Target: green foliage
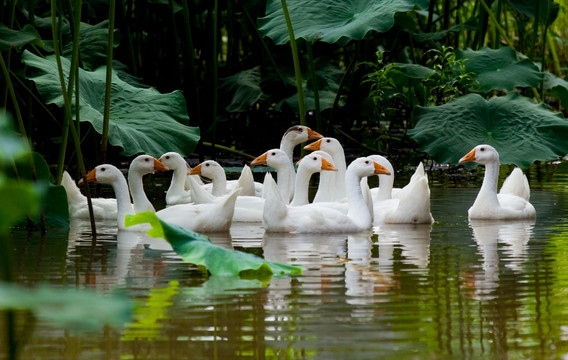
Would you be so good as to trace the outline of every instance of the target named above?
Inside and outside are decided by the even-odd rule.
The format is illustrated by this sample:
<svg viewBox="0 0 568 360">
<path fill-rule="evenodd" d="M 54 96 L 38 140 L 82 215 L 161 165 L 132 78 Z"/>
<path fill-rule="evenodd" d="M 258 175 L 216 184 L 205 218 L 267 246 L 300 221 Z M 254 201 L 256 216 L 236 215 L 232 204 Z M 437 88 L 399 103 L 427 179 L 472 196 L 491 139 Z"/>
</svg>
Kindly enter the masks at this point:
<svg viewBox="0 0 568 360">
<path fill-rule="evenodd" d="M 132 155 L 146 153 L 157 157 L 168 151 L 175 151 L 185 155 L 191 153 L 197 144 L 200 129 L 188 126 L 189 121 L 183 95 L 178 92 L 163 95 L 153 89 L 141 89 L 130 85 L 113 75 L 113 91 L 111 99 L 109 140 L 111 144 L 122 148 L 125 155 Z M 102 133 L 103 124 L 104 98 L 106 69 L 101 67 L 92 72 L 80 70 L 79 75 L 80 98 L 79 103 L 80 120 L 90 122 L 98 133 Z M 48 104 L 55 104 L 63 108 L 63 98 L 54 56 L 44 58 L 36 56 L 29 52 L 25 52 L 23 58 L 28 68 L 28 78 L 34 81 L 40 93 Z M 68 74 L 70 63 L 66 59 L 62 59 L 64 73 Z"/>
<path fill-rule="evenodd" d="M 497 97 L 486 100 L 478 94 L 469 94 L 439 106 L 418 107 L 414 114 L 418 123 L 414 129 L 409 130 L 409 134 L 420 145 L 422 150 L 428 153 L 439 163 L 457 163 L 460 157 L 479 144 L 488 144 L 493 146 L 499 151 L 501 163 L 514 164 L 520 167 L 527 167 L 535 161 L 540 160 L 544 161 L 553 160 L 568 153 L 568 121 L 560 114 L 554 114 L 541 104 L 535 104 L 528 98 L 513 92 L 505 96 Z"/>
<path fill-rule="evenodd" d="M 161 220 L 153 212 L 144 212 L 134 215 L 127 215 L 125 222 L 126 226 L 130 226 L 143 223 L 149 223 L 152 227 L 147 234 L 153 237 L 161 237 L 167 240 L 185 262 L 205 267 L 213 276 L 239 276 L 246 279 L 258 279 L 266 282 L 274 275 L 299 275 L 303 271 L 300 267 L 285 265 L 267 261 L 252 254 L 226 249 L 211 243 L 205 235 L 199 234 L 165 222 Z"/>
<path fill-rule="evenodd" d="M 387 32 L 394 24 L 394 17 L 396 13 L 412 10 L 417 2 L 406 0 L 382 1 L 378 2 L 373 0 L 358 1 L 348 0 L 336 0 L 323 2 L 310 0 L 287 1 L 290 16 L 293 20 L 294 31 L 297 39 L 302 38 L 309 41 L 318 40 L 325 42 L 344 44 L 351 40 L 362 40 L 370 31 Z M 289 35 L 283 18 L 280 0 L 269 0 L 266 9 L 266 16 L 259 19 L 259 30 L 265 35 L 269 37 L 277 44 L 284 44 L 289 41 Z"/>
<path fill-rule="evenodd" d="M 456 53 L 456 58 L 465 60 L 465 70 L 473 74 L 479 85 L 479 90 L 483 92 L 488 92 L 492 90 L 497 90 L 510 91 L 516 88 L 527 87 L 538 87 L 543 79 L 543 73 L 528 59 L 517 60 L 517 56 L 514 50 L 509 47 L 503 47 L 499 49 L 492 49 L 485 47 L 477 51 L 469 49 L 462 50 L 458 49 Z"/>
<path fill-rule="evenodd" d="M 130 320 L 133 306 L 129 298 L 124 293 L 116 292 L 104 297 L 91 290 L 84 289 L 80 290 L 65 288 L 58 288 L 46 285 L 41 285 L 31 290 L 20 285 L 0 282 L 0 309 L 19 310 L 29 310 L 38 318 L 54 325 L 78 331 L 90 331 L 99 330 L 105 325 L 120 327 Z"/>
</svg>

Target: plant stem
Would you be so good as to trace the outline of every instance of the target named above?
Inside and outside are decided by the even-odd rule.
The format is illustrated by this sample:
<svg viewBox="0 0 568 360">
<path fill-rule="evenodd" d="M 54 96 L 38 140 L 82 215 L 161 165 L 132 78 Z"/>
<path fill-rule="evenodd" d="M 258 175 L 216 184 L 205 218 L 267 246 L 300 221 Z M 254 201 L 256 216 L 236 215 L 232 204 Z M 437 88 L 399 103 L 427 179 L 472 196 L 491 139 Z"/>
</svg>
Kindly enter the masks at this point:
<svg viewBox="0 0 568 360">
<path fill-rule="evenodd" d="M 112 85 L 112 68 L 113 56 L 114 34 L 115 8 L 115 0 L 109 0 L 109 23 L 107 47 L 106 82 L 105 98 L 103 118 L 103 125 L 101 145 L 101 164 L 106 162 L 108 142 L 108 137 L 110 117 L 110 109 Z"/>
<path fill-rule="evenodd" d="M 506 44 L 507 45 L 512 47 L 512 43 L 507 36 L 504 30 L 500 25 L 495 16 L 484 0 L 480 0 L 480 2 L 484 8 L 493 24 L 502 37 Z"/>
<path fill-rule="evenodd" d="M 197 88 L 197 78 L 195 70 L 196 69 L 195 60 L 195 51 L 193 43 L 188 0 L 182 0 L 184 25 L 185 31 L 185 42 L 186 46 L 183 47 L 184 51 L 184 57 L 186 66 L 188 69 L 186 72 L 189 76 L 188 80 L 189 84 L 190 96 L 189 96 L 191 113 L 190 120 L 193 116 L 194 124 L 196 120 L 198 126 L 202 119 L 199 95 Z"/>
<path fill-rule="evenodd" d="M 297 91 L 299 112 L 300 124 L 302 125 L 306 125 L 306 114 L 303 89 L 301 72 L 298 53 L 295 37 L 291 20 L 286 3 L 286 0 L 281 0 L 282 7 L 288 30 L 290 41 L 290 43 L 293 59 L 295 75 Z"/>
<path fill-rule="evenodd" d="M 316 122 L 316 131 L 323 131 L 322 127 L 321 118 L 320 106 L 319 95 L 319 87 L 317 75 L 315 70 L 315 66 L 313 57 L 312 44 L 310 41 L 306 41 L 306 46 L 307 50 L 309 71 L 312 84 L 312 88 L 314 99 L 314 103 Z"/>
</svg>

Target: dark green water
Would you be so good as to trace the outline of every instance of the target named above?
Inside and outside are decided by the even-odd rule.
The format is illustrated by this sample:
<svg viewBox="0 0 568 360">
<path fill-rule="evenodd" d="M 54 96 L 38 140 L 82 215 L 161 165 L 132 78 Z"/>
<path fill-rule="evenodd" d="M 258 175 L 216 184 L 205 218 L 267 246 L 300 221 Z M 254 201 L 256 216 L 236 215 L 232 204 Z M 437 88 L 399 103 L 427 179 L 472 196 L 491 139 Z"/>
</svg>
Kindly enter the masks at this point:
<svg viewBox="0 0 568 360">
<path fill-rule="evenodd" d="M 123 288 L 137 304 L 135 320 L 121 329 L 107 328 L 97 332 L 81 333 L 57 328 L 38 320 L 33 327 L 19 326 L 18 331 L 27 337 L 21 352 L 21 359 L 568 359 L 568 170 L 565 163 L 556 171 L 531 172 L 532 201 L 539 215 L 534 223 L 513 222 L 469 224 L 466 212 L 478 192 L 478 184 L 462 187 L 448 187 L 448 179 L 432 179 L 432 210 L 436 223 L 431 226 L 393 226 L 378 228 L 371 234 L 347 235 L 266 235 L 259 226 L 235 224 L 230 234 L 211 238 L 215 243 L 254 253 L 270 260 L 304 266 L 303 276 L 274 278 L 266 284 L 255 281 L 203 277 L 194 266 L 183 263 L 170 250 L 159 250 L 168 244 L 150 240 L 137 235 L 118 233 L 112 224 L 100 227 L 98 241 L 92 243 L 86 223 L 75 223 L 69 232 L 53 232 L 43 239 L 39 234 L 13 233 L 15 273 L 19 283 L 29 285 L 45 282 L 58 286 L 68 285 L 105 292 Z M 0 338 L 5 339 L 5 324 L 0 319 Z M 0 358 L 7 356 L 1 347 Z"/>
</svg>

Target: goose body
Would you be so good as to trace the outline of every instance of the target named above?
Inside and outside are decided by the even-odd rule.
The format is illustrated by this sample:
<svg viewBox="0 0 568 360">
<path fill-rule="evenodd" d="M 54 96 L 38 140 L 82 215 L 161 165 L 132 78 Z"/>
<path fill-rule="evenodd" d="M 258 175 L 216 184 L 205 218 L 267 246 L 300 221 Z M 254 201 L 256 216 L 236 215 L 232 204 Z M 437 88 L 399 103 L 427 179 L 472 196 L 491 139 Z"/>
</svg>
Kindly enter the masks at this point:
<svg viewBox="0 0 568 360">
<path fill-rule="evenodd" d="M 157 212 L 156 215 L 162 220 L 196 232 L 220 232 L 229 231 L 232 221 L 235 201 L 240 189 L 237 189 L 224 198 L 214 203 L 208 204 L 183 204 L 170 206 Z M 118 227 L 120 230 L 135 231 L 146 231 L 147 227 L 142 226 L 124 227 L 124 219 L 126 215 L 135 213 L 134 207 L 130 202 L 130 198 L 128 185 L 124 176 L 115 166 L 108 164 L 104 164 L 96 167 L 87 175 L 87 181 L 111 185 L 115 191 L 117 207 L 117 217 Z M 144 197 L 143 188 L 137 186 L 132 189 L 134 193 L 133 198 L 139 199 Z M 136 176 L 142 173 L 138 172 Z"/>
<path fill-rule="evenodd" d="M 286 205 L 282 200 L 275 183 L 270 176 L 265 183 L 267 193 L 263 216 L 263 224 L 267 232 L 323 233 L 344 233 L 357 232 L 369 230 L 372 226 L 373 219 L 365 200 L 361 188 L 361 177 L 383 173 L 389 173 L 385 168 L 369 159 L 365 158 L 358 158 L 350 164 L 347 170 L 345 182 L 348 201 L 348 209 L 347 213 L 331 208 L 314 204 L 295 206 Z"/>
<path fill-rule="evenodd" d="M 497 194 L 497 189 L 500 163 L 499 160 L 499 155 L 496 149 L 489 145 L 478 145 L 467 154 L 460 159 L 459 163 L 470 162 L 476 162 L 485 165 L 485 173 L 483 182 L 480 190 L 473 204 L 468 211 L 468 215 L 469 219 L 515 220 L 528 219 L 532 219 L 536 217 L 536 211 L 533 205 L 529 202 L 530 192 L 528 181 L 520 169 L 516 168 L 505 181 L 500 192 Z"/>
<path fill-rule="evenodd" d="M 67 195 L 68 205 L 68 210 L 70 219 L 89 219 L 89 213 L 87 201 L 87 197 L 81 193 L 80 189 L 75 183 L 67 171 L 64 171 L 61 183 L 65 190 Z M 107 220 L 116 219 L 117 213 L 117 204 L 115 198 L 92 198 L 93 215 L 96 220 Z"/>
<path fill-rule="evenodd" d="M 373 198 L 374 220 L 374 225 L 389 224 L 431 224 L 434 220 L 431 214 L 430 201 L 430 192 L 428 180 L 422 163 L 420 163 L 406 186 L 393 193 L 393 188 L 394 176 L 379 175 L 379 187 L 370 190 Z M 368 157 L 382 165 L 394 174 L 393 166 L 387 159 L 379 155 L 372 155 Z"/>
<path fill-rule="evenodd" d="M 262 192 L 262 184 L 255 182 L 250 167 L 246 165 L 242 169 L 241 174 L 238 180 L 227 180 L 225 171 L 221 165 L 215 160 L 206 160 L 190 170 L 189 175 L 199 175 L 212 180 L 212 184 L 206 184 L 203 186 L 215 196 L 222 196 L 236 188 L 241 188 L 240 196 L 261 196 Z"/>
</svg>

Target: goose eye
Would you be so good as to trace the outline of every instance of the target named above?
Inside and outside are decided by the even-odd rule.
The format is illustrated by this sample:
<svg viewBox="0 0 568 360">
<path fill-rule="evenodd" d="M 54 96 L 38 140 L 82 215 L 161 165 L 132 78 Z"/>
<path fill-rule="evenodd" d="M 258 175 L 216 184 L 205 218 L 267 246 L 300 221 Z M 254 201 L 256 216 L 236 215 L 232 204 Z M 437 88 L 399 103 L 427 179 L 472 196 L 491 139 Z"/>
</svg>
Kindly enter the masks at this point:
<svg viewBox="0 0 568 360">
<path fill-rule="evenodd" d="M 317 161 L 317 157 L 315 155 L 313 158 L 314 161 Z"/>
<path fill-rule="evenodd" d="M 482 151 L 485 151 L 485 149 L 486 148 L 482 147 L 481 146 L 480 151 L 484 152 Z"/>
<path fill-rule="evenodd" d="M 332 141 L 329 139 L 327 139 L 326 142 L 329 143 Z"/>
<path fill-rule="evenodd" d="M 170 156 L 166 156 L 166 159 L 170 159 Z"/>
<path fill-rule="evenodd" d="M 149 158 L 147 158 L 143 159 L 147 162 L 149 161 Z"/>
<path fill-rule="evenodd" d="M 367 160 L 366 159 L 365 164 L 369 164 L 371 162 Z"/>
<path fill-rule="evenodd" d="M 103 166 L 100 170 L 102 171 L 100 172 L 103 172 L 107 169 L 104 167 Z"/>
<path fill-rule="evenodd" d="M 211 165 L 208 163 L 205 164 L 206 168 L 207 167 Z"/>
<path fill-rule="evenodd" d="M 271 155 L 274 156 L 277 154 L 274 152 L 272 152 Z"/>
</svg>

